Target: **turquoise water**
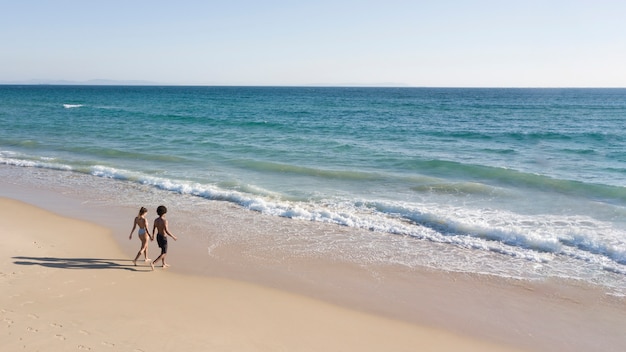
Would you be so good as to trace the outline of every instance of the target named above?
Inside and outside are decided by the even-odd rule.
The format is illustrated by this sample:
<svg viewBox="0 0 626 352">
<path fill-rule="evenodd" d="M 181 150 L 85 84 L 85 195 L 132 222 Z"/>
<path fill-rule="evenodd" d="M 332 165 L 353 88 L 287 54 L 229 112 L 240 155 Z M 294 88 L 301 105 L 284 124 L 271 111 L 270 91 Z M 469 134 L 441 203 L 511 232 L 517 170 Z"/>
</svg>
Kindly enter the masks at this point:
<svg viewBox="0 0 626 352">
<path fill-rule="evenodd" d="M 478 260 L 486 253 L 499 257 L 498 272 L 514 276 L 565 276 L 620 287 L 626 273 L 626 143 L 626 89 L 481 89 L 228 87 L 0 86 L 0 164 L 23 167 L 24 171 L 40 168 L 134 183 L 180 195 L 224 202 L 279 217 L 332 223 L 378 233 L 388 259 L 409 266 L 416 262 L 402 260 L 414 250 L 405 240 L 396 248 L 398 238 L 443 245 L 463 253 L 464 263 L 447 263 L 445 257 L 434 260 L 439 268 L 460 267 L 481 273 L 496 264 Z M 529 263 L 533 273 L 504 268 L 508 260 Z M 325 251 L 323 240 L 316 253 Z M 356 245 L 354 250 L 368 251 Z"/>
</svg>

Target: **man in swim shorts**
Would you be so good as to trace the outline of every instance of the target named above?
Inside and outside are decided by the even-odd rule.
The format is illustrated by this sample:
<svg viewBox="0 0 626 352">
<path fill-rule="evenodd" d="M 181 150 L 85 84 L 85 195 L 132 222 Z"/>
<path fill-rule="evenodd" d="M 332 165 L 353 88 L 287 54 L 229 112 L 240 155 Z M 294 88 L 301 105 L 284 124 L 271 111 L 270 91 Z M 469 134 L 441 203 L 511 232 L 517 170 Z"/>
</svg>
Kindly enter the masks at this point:
<svg viewBox="0 0 626 352">
<path fill-rule="evenodd" d="M 161 260 L 164 268 L 169 266 L 165 260 L 167 252 L 168 244 L 166 235 L 170 236 L 175 240 L 177 240 L 177 237 L 170 233 L 168 227 L 168 223 L 164 216 L 167 212 L 167 208 L 161 204 L 157 209 L 157 213 L 159 216 L 154 222 L 153 229 L 153 233 L 157 232 L 157 241 L 158 245 L 161 249 L 161 253 L 151 264 L 152 270 L 154 270 L 154 264 Z"/>
</svg>

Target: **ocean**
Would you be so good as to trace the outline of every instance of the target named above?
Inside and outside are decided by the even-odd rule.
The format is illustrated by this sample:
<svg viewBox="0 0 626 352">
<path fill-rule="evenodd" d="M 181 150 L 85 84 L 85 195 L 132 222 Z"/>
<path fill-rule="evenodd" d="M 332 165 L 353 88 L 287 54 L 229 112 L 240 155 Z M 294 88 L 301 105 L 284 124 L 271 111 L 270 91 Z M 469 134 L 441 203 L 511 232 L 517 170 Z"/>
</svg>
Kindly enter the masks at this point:
<svg viewBox="0 0 626 352">
<path fill-rule="evenodd" d="M 626 296 L 626 89 L 350 88 L 300 87 L 6 86 L 0 86 L 0 164 L 4 177 L 13 177 L 26 185 L 53 180 L 82 194 L 96 194 L 100 202 L 137 207 L 165 203 L 177 210 L 195 214 L 196 227 L 202 228 L 204 220 L 217 216 L 214 207 L 263 214 L 265 231 L 229 231 L 227 221 L 206 247 L 207 256 L 222 244 L 234 242 L 247 244 L 250 257 L 258 252 L 281 253 L 278 257 L 326 258 L 363 265 L 388 264 L 409 268 L 424 267 L 529 280 L 567 278 L 601 286 L 613 295 Z M 186 236 L 203 236 L 197 230 Z"/>
</svg>

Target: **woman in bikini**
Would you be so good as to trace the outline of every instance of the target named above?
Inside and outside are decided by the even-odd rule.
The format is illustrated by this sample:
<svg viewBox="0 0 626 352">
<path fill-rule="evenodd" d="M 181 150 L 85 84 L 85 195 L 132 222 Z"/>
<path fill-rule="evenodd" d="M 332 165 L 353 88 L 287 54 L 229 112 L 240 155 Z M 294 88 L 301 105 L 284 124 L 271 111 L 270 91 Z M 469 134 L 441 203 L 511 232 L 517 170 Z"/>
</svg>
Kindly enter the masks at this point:
<svg viewBox="0 0 626 352">
<path fill-rule="evenodd" d="M 141 248 L 133 261 L 134 265 L 137 266 L 136 262 L 143 252 L 146 262 L 151 261 L 148 257 L 148 236 L 152 241 L 155 238 L 149 234 L 148 227 L 148 222 L 145 216 L 147 212 L 147 208 L 141 207 L 139 211 L 138 216 L 134 220 L 133 227 L 130 233 L 129 239 L 131 239 L 134 231 L 136 227 L 139 227 L 138 236 L 141 241 Z"/>
</svg>

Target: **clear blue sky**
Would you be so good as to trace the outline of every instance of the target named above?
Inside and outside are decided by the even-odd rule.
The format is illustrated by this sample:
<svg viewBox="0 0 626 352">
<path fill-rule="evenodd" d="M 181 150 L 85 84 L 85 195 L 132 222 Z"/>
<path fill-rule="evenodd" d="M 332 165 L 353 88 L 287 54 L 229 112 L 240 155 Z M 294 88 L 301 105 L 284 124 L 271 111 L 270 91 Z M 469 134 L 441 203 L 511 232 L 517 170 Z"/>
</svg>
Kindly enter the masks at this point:
<svg viewBox="0 0 626 352">
<path fill-rule="evenodd" d="M 386 85 L 484 87 L 626 87 L 626 0 L 522 0 L 516 1 L 390 0 L 382 1 L 354 0 L 274 1 L 231 0 L 227 1 L 93 0 L 0 0 L 0 82 L 31 80 L 143 80 L 166 84 L 251 85 Z"/>
</svg>

